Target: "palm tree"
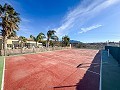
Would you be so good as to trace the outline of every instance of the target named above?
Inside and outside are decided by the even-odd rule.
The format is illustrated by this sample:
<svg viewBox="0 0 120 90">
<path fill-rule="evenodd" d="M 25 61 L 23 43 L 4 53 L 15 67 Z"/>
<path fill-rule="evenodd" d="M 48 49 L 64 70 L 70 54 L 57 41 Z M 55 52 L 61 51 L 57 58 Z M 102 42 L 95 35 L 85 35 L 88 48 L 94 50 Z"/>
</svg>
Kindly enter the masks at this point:
<svg viewBox="0 0 120 90">
<path fill-rule="evenodd" d="M 21 44 L 22 49 L 23 48 L 23 44 L 26 43 L 27 40 L 28 39 L 23 36 L 21 36 L 20 35 L 19 40 Z"/>
<path fill-rule="evenodd" d="M 3 43 L 4 55 L 6 55 L 7 43 L 7 39 L 10 34 L 11 36 L 11 33 L 15 30 L 19 30 L 19 26 L 18 26 L 20 22 L 19 14 L 14 10 L 14 8 L 7 4 L 3 5 L 5 6 L 0 5 L 0 16 L 1 20 L 0 24 L 2 28 L 1 32 L 3 37 Z"/>
<path fill-rule="evenodd" d="M 35 37 L 32 35 L 30 35 L 30 38 L 33 39 Z"/>
<path fill-rule="evenodd" d="M 62 43 L 66 46 L 70 45 L 69 44 L 70 38 L 66 35 L 62 37 Z"/>
<path fill-rule="evenodd" d="M 54 40 L 54 43 L 53 44 L 55 45 L 59 39 L 58 36 L 54 35 L 50 38 Z"/>
<path fill-rule="evenodd" d="M 22 50 L 24 45 L 22 44 L 26 43 L 27 39 L 23 36 L 20 36 L 19 39 L 19 41 L 21 45 L 21 52 L 22 54 Z"/>
<path fill-rule="evenodd" d="M 42 42 L 43 39 L 46 38 L 44 33 L 40 32 L 42 33 L 39 33 L 37 37 L 36 37 L 38 41 L 38 42 Z"/>
<path fill-rule="evenodd" d="M 54 41 L 58 41 L 59 40 L 58 36 L 55 35 L 50 38 L 54 40 Z"/>
<path fill-rule="evenodd" d="M 9 36 L 7 37 L 9 38 L 14 37 L 18 36 L 17 35 L 16 31 L 13 30 Z"/>
<path fill-rule="evenodd" d="M 30 39 L 31 37 L 35 42 L 36 40 L 36 45 L 37 47 L 37 42 L 42 42 L 42 41 L 45 37 L 44 32 L 43 34 L 42 32 L 38 34 L 37 37 L 35 37 L 32 35 L 30 35 Z"/>
<path fill-rule="evenodd" d="M 57 32 L 53 30 L 49 30 L 47 33 L 47 47 L 49 47 L 50 39 L 53 37 L 51 36 L 55 36 L 53 35 Z"/>
</svg>

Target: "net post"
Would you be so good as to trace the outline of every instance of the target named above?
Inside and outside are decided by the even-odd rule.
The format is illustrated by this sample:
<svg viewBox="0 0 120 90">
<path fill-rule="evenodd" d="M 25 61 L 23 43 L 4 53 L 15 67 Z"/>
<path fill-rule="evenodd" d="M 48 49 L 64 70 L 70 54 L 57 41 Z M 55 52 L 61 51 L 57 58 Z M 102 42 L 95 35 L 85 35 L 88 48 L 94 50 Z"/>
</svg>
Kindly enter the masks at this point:
<svg viewBox="0 0 120 90">
<path fill-rule="evenodd" d="M 109 48 L 108 50 L 108 58 L 109 56 Z"/>
</svg>

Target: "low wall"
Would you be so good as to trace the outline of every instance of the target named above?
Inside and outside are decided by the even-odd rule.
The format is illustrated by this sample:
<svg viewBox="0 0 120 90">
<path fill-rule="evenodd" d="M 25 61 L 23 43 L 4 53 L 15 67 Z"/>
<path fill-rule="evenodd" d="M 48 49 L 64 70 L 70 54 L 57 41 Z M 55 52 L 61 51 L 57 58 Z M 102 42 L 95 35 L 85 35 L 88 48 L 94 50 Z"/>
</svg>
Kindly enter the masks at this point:
<svg viewBox="0 0 120 90">
<path fill-rule="evenodd" d="M 44 47 L 40 47 L 42 48 L 38 48 L 28 49 L 29 48 L 23 49 L 13 49 L 7 50 L 7 54 L 8 56 L 11 55 L 21 54 L 34 53 L 43 52 L 47 51 L 60 50 L 65 49 L 69 49 L 71 47 L 50 47 L 48 48 Z M 4 54 L 4 50 L 1 50 L 1 56 L 5 55 Z"/>
<path fill-rule="evenodd" d="M 113 58 L 117 60 L 120 65 L 120 47 L 109 46 L 105 46 L 105 50 L 108 50 L 108 48 L 110 53 L 113 57 Z"/>
</svg>

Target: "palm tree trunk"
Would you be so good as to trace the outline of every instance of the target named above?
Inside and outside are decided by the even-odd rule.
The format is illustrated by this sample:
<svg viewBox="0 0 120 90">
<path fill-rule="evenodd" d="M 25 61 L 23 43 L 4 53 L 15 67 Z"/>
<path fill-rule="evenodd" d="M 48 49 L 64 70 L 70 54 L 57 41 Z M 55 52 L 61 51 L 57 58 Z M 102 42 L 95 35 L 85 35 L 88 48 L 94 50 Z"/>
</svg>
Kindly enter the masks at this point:
<svg viewBox="0 0 120 90">
<path fill-rule="evenodd" d="M 37 40 L 36 42 L 36 48 L 37 46 Z"/>
<path fill-rule="evenodd" d="M 23 43 L 21 41 L 21 55 L 23 52 Z"/>
<path fill-rule="evenodd" d="M 49 49 L 49 37 L 47 40 L 47 46 Z"/>
<path fill-rule="evenodd" d="M 46 45 L 47 48 L 47 39 L 45 43 Z"/>
<path fill-rule="evenodd" d="M 3 43 L 4 55 L 5 57 L 7 54 L 7 36 L 4 36 L 3 39 Z"/>
</svg>

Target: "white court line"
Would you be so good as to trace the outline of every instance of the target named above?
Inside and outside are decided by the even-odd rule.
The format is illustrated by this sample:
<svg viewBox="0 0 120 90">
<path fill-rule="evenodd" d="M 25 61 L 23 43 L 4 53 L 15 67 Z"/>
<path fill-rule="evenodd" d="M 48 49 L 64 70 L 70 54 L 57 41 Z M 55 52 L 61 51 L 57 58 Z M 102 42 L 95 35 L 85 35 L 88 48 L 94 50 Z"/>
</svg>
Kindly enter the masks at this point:
<svg viewBox="0 0 120 90">
<path fill-rule="evenodd" d="M 5 69 L 5 56 L 4 59 L 4 63 L 2 75 L 2 79 L 1 90 L 4 90 L 4 81 Z"/>
<path fill-rule="evenodd" d="M 102 81 L 101 82 L 102 78 L 102 49 L 101 52 L 101 59 L 100 72 L 100 79 L 99 86 L 99 90 L 102 90 L 102 83 L 101 85 Z"/>
<path fill-rule="evenodd" d="M 100 75 L 99 73 L 89 70 L 84 68 L 79 68 L 86 71 L 88 71 L 95 74 Z"/>
</svg>

